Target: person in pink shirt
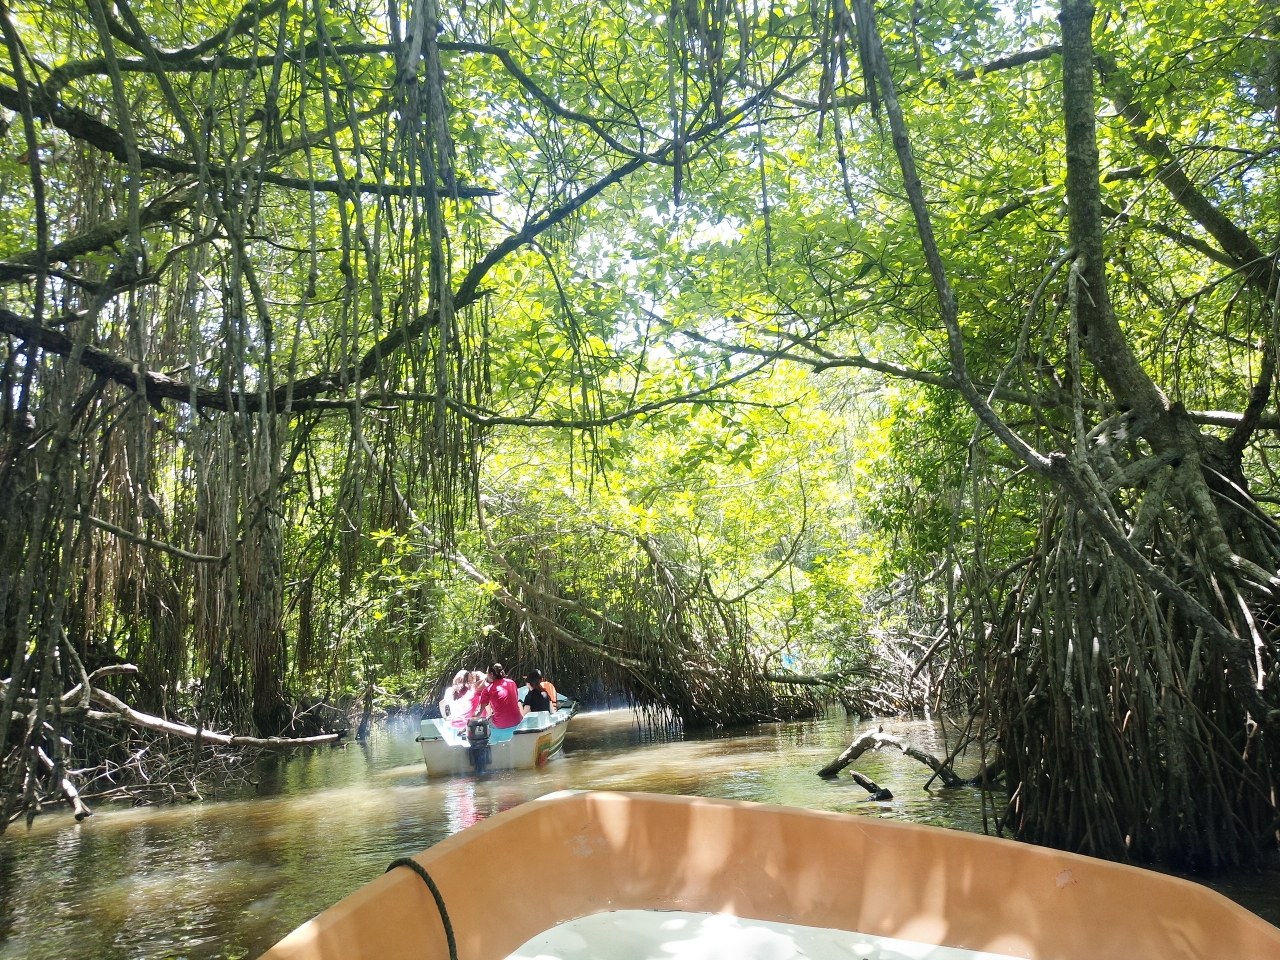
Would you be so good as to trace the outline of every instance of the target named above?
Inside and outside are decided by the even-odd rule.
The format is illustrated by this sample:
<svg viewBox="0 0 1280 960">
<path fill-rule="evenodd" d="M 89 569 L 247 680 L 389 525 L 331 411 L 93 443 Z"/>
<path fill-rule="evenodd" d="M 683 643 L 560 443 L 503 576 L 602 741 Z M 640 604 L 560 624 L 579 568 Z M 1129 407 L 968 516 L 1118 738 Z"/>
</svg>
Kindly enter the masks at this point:
<svg viewBox="0 0 1280 960">
<path fill-rule="evenodd" d="M 495 728 L 505 729 L 517 726 L 523 718 L 516 684 L 506 676 L 505 669 L 501 663 L 494 663 L 489 668 L 487 674 L 488 684 L 479 693 L 477 715 L 489 716 Z"/>
<path fill-rule="evenodd" d="M 465 727 L 467 719 L 475 714 L 475 691 L 471 681 L 471 674 L 465 670 L 460 670 L 455 676 L 452 684 L 446 691 L 440 702 L 440 714 L 457 728 Z"/>
</svg>

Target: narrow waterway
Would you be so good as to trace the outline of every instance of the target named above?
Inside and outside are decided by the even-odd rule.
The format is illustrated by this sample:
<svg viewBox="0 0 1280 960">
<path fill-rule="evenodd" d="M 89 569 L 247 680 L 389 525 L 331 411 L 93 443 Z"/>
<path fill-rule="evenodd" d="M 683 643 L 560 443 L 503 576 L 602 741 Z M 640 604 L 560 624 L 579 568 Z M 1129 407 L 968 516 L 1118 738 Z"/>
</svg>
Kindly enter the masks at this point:
<svg viewBox="0 0 1280 960">
<path fill-rule="evenodd" d="M 173 807 L 103 808 L 81 825 L 62 812 L 39 818 L 31 831 L 15 825 L 0 841 L 0 958 L 121 960 L 255 957 L 299 924 L 382 872 L 392 859 L 416 852 L 494 813 L 556 790 L 584 788 L 678 793 L 779 803 L 982 831 L 982 801 L 975 790 L 923 791 L 928 771 L 913 760 L 888 752 L 860 759 L 857 768 L 894 792 L 894 801 L 871 804 L 851 781 L 824 782 L 814 773 L 866 726 L 835 717 L 813 722 L 765 725 L 731 733 L 666 737 L 642 730 L 628 710 L 575 717 L 562 755 L 539 771 L 428 781 L 410 723 L 380 726 L 369 742 L 264 761 L 256 798 Z M 1275 923 L 1280 922 L 1280 864 L 1216 880 L 1211 884 Z M 928 721 L 890 721 L 884 727 L 936 753 L 946 752 L 939 726 Z"/>
</svg>

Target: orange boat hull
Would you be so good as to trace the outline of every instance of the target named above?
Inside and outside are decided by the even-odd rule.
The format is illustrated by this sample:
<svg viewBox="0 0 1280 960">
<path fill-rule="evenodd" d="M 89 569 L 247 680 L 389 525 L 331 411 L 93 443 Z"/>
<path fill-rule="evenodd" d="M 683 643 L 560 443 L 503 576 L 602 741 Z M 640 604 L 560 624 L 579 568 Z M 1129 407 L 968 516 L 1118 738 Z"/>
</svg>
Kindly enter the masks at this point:
<svg viewBox="0 0 1280 960">
<path fill-rule="evenodd" d="M 518 806 L 441 842 L 415 858 L 436 880 L 454 927 L 460 958 L 502 960 L 536 934 L 573 918 L 614 910 L 680 910 L 829 928 L 1038 960 L 1280 960 L 1280 930 L 1208 888 L 1179 878 L 1012 841 L 898 822 L 761 804 L 689 797 L 599 792 L 555 796 Z M 265 955 L 264 960 L 413 960 L 449 957 L 441 919 L 426 884 L 408 869 L 398 869 L 370 883 L 293 932 Z"/>
</svg>

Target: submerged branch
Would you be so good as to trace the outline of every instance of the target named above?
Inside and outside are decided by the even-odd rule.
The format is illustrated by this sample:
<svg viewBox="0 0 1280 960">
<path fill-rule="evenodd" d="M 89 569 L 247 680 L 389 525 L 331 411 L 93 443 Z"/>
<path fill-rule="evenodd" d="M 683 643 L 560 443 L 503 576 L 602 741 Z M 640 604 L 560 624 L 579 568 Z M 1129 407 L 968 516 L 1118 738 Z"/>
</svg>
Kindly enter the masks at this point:
<svg viewBox="0 0 1280 960">
<path fill-rule="evenodd" d="M 869 731 L 857 737 L 845 751 L 818 772 L 818 776 L 827 779 L 833 778 L 842 770 L 870 750 L 878 750 L 885 746 L 890 746 L 930 768 L 946 787 L 951 789 L 988 783 L 999 774 L 1002 766 L 998 760 L 984 768 L 977 776 L 970 778 L 960 778 L 950 766 L 929 753 L 918 748 L 902 738 L 886 734 L 881 727 L 873 731 Z"/>
</svg>

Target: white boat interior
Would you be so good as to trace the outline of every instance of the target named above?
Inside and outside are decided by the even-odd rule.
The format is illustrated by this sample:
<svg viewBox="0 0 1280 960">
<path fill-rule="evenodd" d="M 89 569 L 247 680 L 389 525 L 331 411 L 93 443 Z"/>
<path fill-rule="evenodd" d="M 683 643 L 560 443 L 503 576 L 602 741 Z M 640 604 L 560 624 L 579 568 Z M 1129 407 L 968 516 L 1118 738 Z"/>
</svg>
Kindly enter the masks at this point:
<svg viewBox="0 0 1280 960">
<path fill-rule="evenodd" d="M 724 914 L 650 910 L 620 910 L 589 915 L 562 923 L 529 939 L 506 960 L 1012 960 L 1009 954 L 995 954 L 834 929 L 742 918 Z"/>
</svg>

